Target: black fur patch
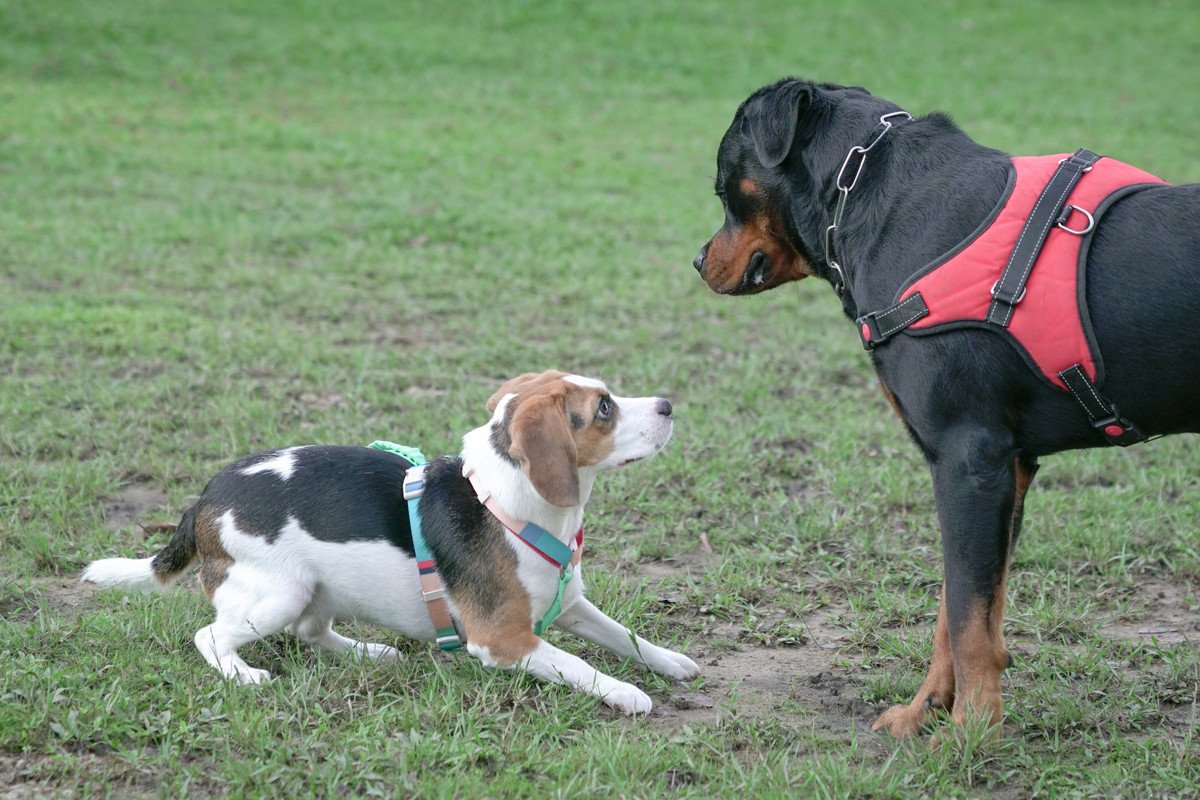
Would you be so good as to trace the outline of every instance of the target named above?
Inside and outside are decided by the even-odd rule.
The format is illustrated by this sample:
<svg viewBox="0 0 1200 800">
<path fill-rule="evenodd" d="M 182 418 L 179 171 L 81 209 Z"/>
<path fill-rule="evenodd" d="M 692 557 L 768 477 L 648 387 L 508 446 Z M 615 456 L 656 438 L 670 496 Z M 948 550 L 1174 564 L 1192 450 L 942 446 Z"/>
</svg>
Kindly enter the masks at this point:
<svg viewBox="0 0 1200 800">
<path fill-rule="evenodd" d="M 254 455 L 235 462 L 212 479 L 195 505 L 185 514 L 174 539 L 156 558 L 155 569 L 158 574 L 172 574 L 190 562 L 195 550 L 191 519 L 201 509 L 208 508 L 215 518 L 232 509 L 238 529 L 274 544 L 289 517 L 294 518 L 310 536 L 328 542 L 387 540 L 413 558 L 414 552 L 407 503 L 403 498 L 402 482 L 411 463 L 394 454 L 365 447 L 341 446 L 311 446 L 294 451 L 295 465 L 291 477 L 284 482 L 273 471 L 244 476 L 243 469 L 278 455 L 278 451 Z M 509 559 L 516 570 L 515 556 L 504 540 L 507 534 L 497 519 L 478 501 L 472 485 L 462 474 L 462 459 L 442 456 L 427 465 L 425 490 L 420 500 L 423 533 L 451 594 L 468 586 L 481 612 L 488 613 L 507 601 L 504 584 L 497 580 L 497 564 Z"/>
<path fill-rule="evenodd" d="M 342 446 L 311 446 L 293 450 L 294 468 L 288 481 L 269 471 L 247 476 L 241 470 L 278 455 L 278 451 L 254 455 L 235 462 L 212 479 L 191 511 L 209 508 L 216 519 L 231 509 L 238 528 L 245 533 L 262 537 L 274 544 L 289 518 L 294 518 L 305 531 L 318 540 L 332 542 L 387 540 L 411 556 L 413 549 L 406 502 L 403 498 L 402 481 L 411 464 L 397 455 L 366 447 Z"/>
<path fill-rule="evenodd" d="M 570 415 L 570 421 L 573 429 L 577 430 L 583 427 L 584 423 L 582 416 L 577 413 L 573 412 Z"/>
<path fill-rule="evenodd" d="M 500 522 L 479 502 L 470 481 L 462 476 L 462 460 L 457 458 L 445 458 L 432 461 L 426 471 L 426 488 L 420 502 L 423 534 L 433 554 L 448 590 L 453 596 L 468 586 L 480 612 L 490 613 L 508 600 L 504 585 L 497 580 L 497 568 L 500 561 L 510 561 L 512 569 L 516 570 L 516 557 L 504 540 L 507 534 Z"/>
<path fill-rule="evenodd" d="M 195 505 L 184 513 L 173 536 L 164 549 L 153 558 L 152 569 L 156 576 L 162 579 L 169 578 L 187 569 L 195 558 L 197 550 L 194 532 L 194 523 Z"/>
<path fill-rule="evenodd" d="M 490 440 L 494 450 L 508 463 L 517 466 L 517 461 L 509 454 L 513 443 L 511 436 L 511 424 L 519 398 L 514 396 L 506 405 L 504 417 L 499 425 L 493 425 Z"/>
</svg>

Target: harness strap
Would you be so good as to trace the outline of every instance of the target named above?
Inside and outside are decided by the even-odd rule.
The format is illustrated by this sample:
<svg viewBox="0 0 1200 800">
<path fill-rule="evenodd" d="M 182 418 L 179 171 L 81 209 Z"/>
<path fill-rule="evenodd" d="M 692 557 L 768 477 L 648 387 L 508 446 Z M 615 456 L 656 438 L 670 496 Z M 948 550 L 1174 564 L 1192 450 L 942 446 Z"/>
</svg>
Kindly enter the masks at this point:
<svg viewBox="0 0 1200 800">
<path fill-rule="evenodd" d="M 986 318 L 991 323 L 1007 328 L 1015 308 L 1024 298 L 1026 282 L 1052 226 L 1060 220 L 1065 202 L 1082 175 L 1090 170 L 1092 166 L 1102 156 L 1080 147 L 1072 156 L 1063 160 L 1039 196 L 1029 215 L 1001 276 L 992 289 L 992 300 Z"/>
<path fill-rule="evenodd" d="M 425 464 L 416 464 L 408 470 L 404 478 L 403 489 L 404 498 L 408 504 L 410 526 L 414 551 L 420 575 L 420 585 L 435 632 L 435 641 L 439 648 L 446 651 L 456 649 L 467 643 L 452 616 L 446 599 L 447 594 L 434 558 L 422 533 L 419 500 L 425 489 Z"/>
<path fill-rule="evenodd" d="M 403 496 L 407 504 L 414 555 L 418 565 L 420 586 L 435 633 L 435 641 L 439 648 L 447 651 L 457 649 L 467 643 L 450 612 L 446 598 L 447 593 L 431 551 L 423 535 L 419 501 L 425 489 L 425 471 L 428 461 L 418 448 L 378 440 L 371 443 L 370 447 L 400 456 L 412 465 L 405 474 L 402 485 Z"/>
<path fill-rule="evenodd" d="M 872 312 L 858 318 L 859 332 L 865 349 L 870 350 L 929 314 L 929 309 L 919 291 L 901 302 L 881 311 Z"/>
<path fill-rule="evenodd" d="M 1080 363 L 1060 372 L 1059 376 L 1066 385 L 1073 397 L 1077 400 L 1094 427 L 1100 433 L 1113 445 L 1126 446 L 1146 441 L 1147 437 L 1135 424 L 1121 416 L 1116 406 L 1100 395 L 1095 385 L 1087 376 Z"/>
<path fill-rule="evenodd" d="M 476 492 L 478 501 L 487 508 L 507 530 L 532 549 L 544 559 L 559 568 L 559 578 L 555 596 L 548 609 L 541 619 L 534 624 L 534 633 L 539 635 L 550 626 L 561 611 L 565 587 L 573 577 L 574 569 L 581 561 L 584 533 L 582 525 L 575 535 L 575 548 L 570 547 L 541 527 L 531 522 L 520 521 L 505 512 L 487 490 L 480 485 L 475 476 L 464 464 L 463 475 L 467 477 Z"/>
</svg>

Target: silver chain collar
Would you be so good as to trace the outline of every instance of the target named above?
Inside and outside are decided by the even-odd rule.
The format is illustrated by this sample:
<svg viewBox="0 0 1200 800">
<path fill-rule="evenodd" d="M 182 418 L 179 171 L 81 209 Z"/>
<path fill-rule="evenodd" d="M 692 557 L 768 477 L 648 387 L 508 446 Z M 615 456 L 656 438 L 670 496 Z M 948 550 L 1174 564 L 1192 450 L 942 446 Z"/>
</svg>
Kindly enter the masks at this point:
<svg viewBox="0 0 1200 800">
<path fill-rule="evenodd" d="M 845 272 L 833 256 L 833 235 L 841 221 L 849 193 L 855 188 L 865 165 L 867 153 L 873 149 L 893 127 L 892 118 L 901 117 L 912 121 L 912 115 L 905 111 L 897 111 L 882 115 L 877 126 L 878 132 L 867 146 L 856 145 L 849 150 L 837 174 L 835 184 L 840 194 L 835 207 L 832 224 L 827 227 L 824 234 L 824 251 L 826 262 L 837 274 L 836 292 L 839 297 L 844 293 L 846 282 Z M 844 183 L 854 157 L 859 156 L 853 176 L 848 185 Z"/>
</svg>

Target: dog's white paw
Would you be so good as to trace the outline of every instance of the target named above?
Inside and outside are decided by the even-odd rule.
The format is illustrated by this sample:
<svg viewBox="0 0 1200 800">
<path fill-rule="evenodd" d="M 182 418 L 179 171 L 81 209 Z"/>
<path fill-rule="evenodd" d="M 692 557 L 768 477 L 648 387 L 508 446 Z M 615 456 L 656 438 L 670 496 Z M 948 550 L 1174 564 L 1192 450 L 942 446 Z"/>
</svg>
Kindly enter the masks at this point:
<svg viewBox="0 0 1200 800">
<path fill-rule="evenodd" d="M 397 661 L 402 658 L 400 651 L 393 647 L 387 645 L 372 643 L 361 643 L 356 649 L 357 653 L 362 657 L 366 658 L 373 661 L 388 662 Z"/>
<path fill-rule="evenodd" d="M 618 687 L 607 693 L 603 698 L 604 702 L 615 710 L 628 715 L 649 713 L 654 705 L 651 698 L 645 693 L 633 685 L 625 683 L 619 683 Z"/>
<path fill-rule="evenodd" d="M 263 683 L 269 681 L 271 677 L 269 671 L 245 666 L 239 666 L 235 668 L 235 673 L 232 677 L 243 685 L 250 685 Z"/>
<path fill-rule="evenodd" d="M 659 647 L 655 660 L 646 664 L 656 673 L 677 680 L 686 680 L 696 677 L 700 672 L 699 666 L 686 655 Z"/>
</svg>

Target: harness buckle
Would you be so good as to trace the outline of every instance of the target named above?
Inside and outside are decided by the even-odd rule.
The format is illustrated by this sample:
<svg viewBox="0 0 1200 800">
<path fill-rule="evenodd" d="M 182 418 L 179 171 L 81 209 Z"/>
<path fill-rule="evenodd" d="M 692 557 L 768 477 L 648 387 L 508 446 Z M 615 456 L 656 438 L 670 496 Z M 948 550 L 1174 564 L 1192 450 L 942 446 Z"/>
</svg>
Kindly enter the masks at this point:
<svg viewBox="0 0 1200 800">
<path fill-rule="evenodd" d="M 1059 165 L 1069 164 L 1074 167 L 1078 168 L 1081 173 L 1086 173 L 1092 171 L 1094 162 L 1090 162 L 1082 161 L 1076 158 L 1076 154 L 1070 157 L 1058 160 Z M 1082 163 L 1087 165 L 1079 168 Z"/>
<path fill-rule="evenodd" d="M 425 481 L 424 477 L 425 465 L 418 465 L 410 468 L 406 473 L 402 485 L 403 495 L 403 499 L 410 500 L 420 497 L 423 493 L 425 486 Z"/>
<path fill-rule="evenodd" d="M 998 279 L 993 285 L 990 292 L 991 297 L 1010 306 L 1015 306 L 1022 302 L 1026 294 L 1027 286 L 1022 286 L 1020 292 L 1014 296 L 1010 291 L 1002 291 L 999 287 L 1000 282 Z"/>
<path fill-rule="evenodd" d="M 455 622 L 454 633 L 445 635 L 438 636 L 435 640 L 436 645 L 443 650 L 448 650 L 457 649 L 464 641 L 459 632 L 457 622 Z"/>
<path fill-rule="evenodd" d="M 858 331 L 862 343 L 865 350 L 870 351 L 874 349 L 877 344 L 882 343 L 883 338 L 878 327 L 876 320 L 870 313 L 857 319 L 858 327 Z"/>
<path fill-rule="evenodd" d="M 1093 420 L 1093 427 L 1099 432 L 1112 444 L 1124 446 L 1141 442 L 1146 440 L 1146 436 L 1137 425 L 1121 416 L 1115 404 L 1111 404 L 1112 415 L 1101 419 Z"/>
</svg>

